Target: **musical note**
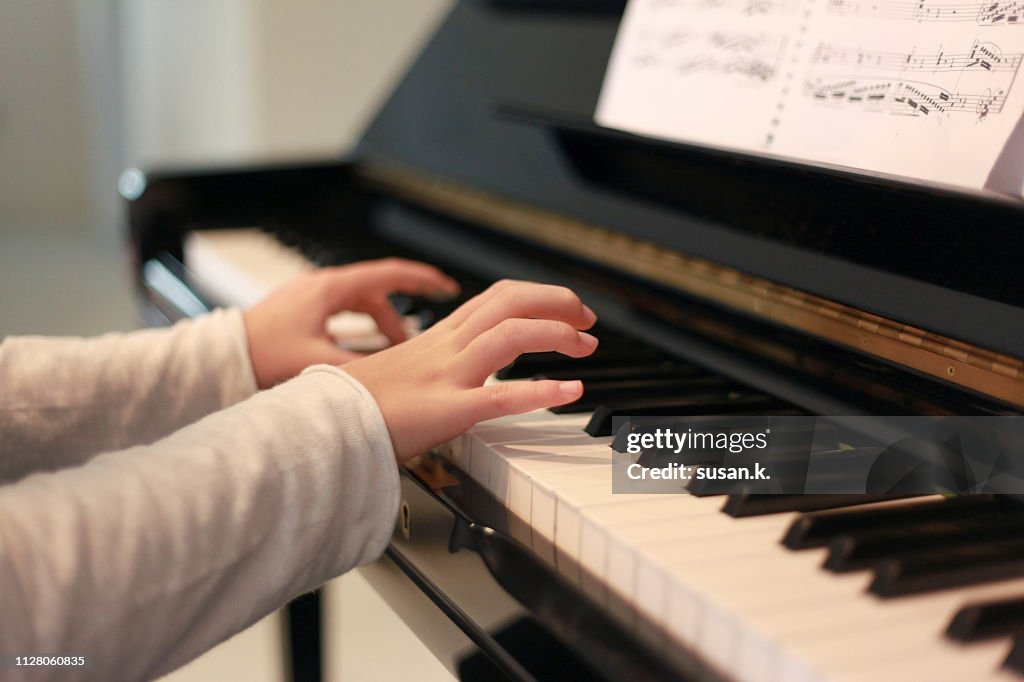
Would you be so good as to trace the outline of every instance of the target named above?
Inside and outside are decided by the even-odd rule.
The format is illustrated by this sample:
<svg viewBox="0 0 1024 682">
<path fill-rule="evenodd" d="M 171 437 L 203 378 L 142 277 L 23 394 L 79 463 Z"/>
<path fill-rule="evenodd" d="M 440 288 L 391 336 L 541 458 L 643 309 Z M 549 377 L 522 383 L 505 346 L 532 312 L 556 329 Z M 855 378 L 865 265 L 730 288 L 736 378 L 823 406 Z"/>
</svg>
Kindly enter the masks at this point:
<svg viewBox="0 0 1024 682">
<path fill-rule="evenodd" d="M 820 44 L 813 55 L 811 69 L 804 86 L 804 94 L 820 105 L 849 107 L 854 106 L 870 112 L 881 112 L 905 116 L 931 117 L 972 112 L 981 121 L 1001 112 L 1024 56 L 1020 53 L 1004 54 L 997 44 L 975 40 L 967 53 L 948 53 L 943 50 L 927 54 L 871 51 Z"/>
</svg>

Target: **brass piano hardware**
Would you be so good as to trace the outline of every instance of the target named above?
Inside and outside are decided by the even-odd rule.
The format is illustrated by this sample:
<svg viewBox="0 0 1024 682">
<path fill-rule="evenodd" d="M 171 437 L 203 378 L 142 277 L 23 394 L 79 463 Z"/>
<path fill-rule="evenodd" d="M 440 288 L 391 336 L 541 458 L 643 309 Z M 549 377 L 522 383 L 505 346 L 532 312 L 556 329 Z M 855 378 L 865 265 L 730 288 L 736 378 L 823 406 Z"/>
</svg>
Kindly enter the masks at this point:
<svg viewBox="0 0 1024 682">
<path fill-rule="evenodd" d="M 1006 402 L 1024 408 L 1024 361 L 857 309 L 589 223 L 564 216 L 442 178 L 427 175 L 390 162 L 377 162 L 362 165 L 359 175 L 369 183 L 386 187 L 401 197 L 430 208 L 439 209 L 466 220 L 479 222 L 493 229 L 594 261 L 770 322 L 821 338 Z"/>
<path fill-rule="evenodd" d="M 458 485 L 459 480 L 450 473 L 446 467 L 442 458 L 432 453 L 428 453 L 408 460 L 403 466 L 415 473 L 418 478 L 425 483 L 433 490 L 437 492 L 448 486 Z"/>
<path fill-rule="evenodd" d="M 400 507 L 400 517 L 399 515 L 400 530 L 402 537 L 407 540 L 411 538 L 411 513 L 410 506 L 406 499 L 402 499 Z"/>
</svg>

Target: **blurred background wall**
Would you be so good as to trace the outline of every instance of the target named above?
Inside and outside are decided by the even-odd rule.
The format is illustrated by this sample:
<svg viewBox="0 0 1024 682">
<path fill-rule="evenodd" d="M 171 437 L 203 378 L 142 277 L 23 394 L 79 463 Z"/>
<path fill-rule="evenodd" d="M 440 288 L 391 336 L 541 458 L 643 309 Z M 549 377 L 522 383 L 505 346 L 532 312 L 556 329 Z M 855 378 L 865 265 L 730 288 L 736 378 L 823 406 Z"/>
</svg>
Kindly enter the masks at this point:
<svg viewBox="0 0 1024 682">
<path fill-rule="evenodd" d="M 350 146 L 446 12 L 450 0 L 97 0 L 0 0 L 0 293 L 0 335 L 30 333 L 88 335 L 137 327 L 122 236 L 116 181 L 124 167 L 199 166 L 311 157 L 334 157 Z M 417 640 L 403 638 L 401 622 L 354 572 L 328 586 L 328 679 L 450 679 L 447 674 Z M 281 681 L 280 623 L 272 616 L 172 676 L 174 682 L 234 679 Z"/>
<path fill-rule="evenodd" d="M 196 166 L 337 155 L 350 146 L 451 5 L 449 0 L 198 0 L 2 0 L 0 6 L 0 157 L 5 163 L 0 182 L 0 332 L 90 333 L 134 324 L 120 249 L 120 203 L 116 194 L 116 176 L 125 166 Z M 31 291 L 45 292 L 39 304 Z"/>
</svg>

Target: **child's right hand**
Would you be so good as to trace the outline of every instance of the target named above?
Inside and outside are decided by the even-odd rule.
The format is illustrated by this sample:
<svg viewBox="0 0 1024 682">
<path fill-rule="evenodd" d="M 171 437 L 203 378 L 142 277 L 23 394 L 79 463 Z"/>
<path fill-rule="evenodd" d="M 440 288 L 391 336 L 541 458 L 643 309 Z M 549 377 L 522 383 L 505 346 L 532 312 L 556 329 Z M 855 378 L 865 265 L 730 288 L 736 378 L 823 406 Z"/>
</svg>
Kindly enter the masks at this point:
<svg viewBox="0 0 1024 682">
<path fill-rule="evenodd" d="M 571 357 L 586 357 L 597 348 L 597 338 L 583 331 L 593 325 L 597 316 L 570 290 L 563 287 L 508 280 L 497 283 L 453 312 L 450 316 L 415 338 L 372 355 L 345 363 L 342 368 L 363 384 L 375 398 L 387 424 L 397 458 L 400 463 L 458 435 L 481 420 L 569 403 L 581 396 L 582 384 L 577 381 L 523 381 L 483 386 L 487 377 L 525 352 L 556 351 Z"/>
</svg>

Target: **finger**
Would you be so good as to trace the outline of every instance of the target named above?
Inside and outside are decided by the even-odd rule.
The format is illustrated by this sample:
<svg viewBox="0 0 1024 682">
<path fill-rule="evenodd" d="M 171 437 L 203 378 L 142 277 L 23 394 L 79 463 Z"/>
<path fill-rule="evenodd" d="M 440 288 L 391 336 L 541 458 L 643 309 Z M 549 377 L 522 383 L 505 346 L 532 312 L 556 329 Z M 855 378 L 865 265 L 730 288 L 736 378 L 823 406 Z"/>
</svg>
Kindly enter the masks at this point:
<svg viewBox="0 0 1024 682">
<path fill-rule="evenodd" d="M 395 258 L 389 258 L 355 265 L 326 268 L 319 272 L 325 291 L 325 300 L 331 312 L 349 308 L 355 300 L 370 295 L 393 292 L 434 297 L 456 295 L 460 289 L 458 283 L 433 266 L 422 263 Z"/>
<path fill-rule="evenodd" d="M 565 404 L 575 401 L 582 395 L 583 387 L 581 381 L 564 381 L 542 380 L 543 381 L 511 382 L 481 387 L 468 391 L 465 399 L 469 401 L 467 411 L 476 422 L 512 414 L 518 414 L 542 408 L 547 408 Z"/>
<path fill-rule="evenodd" d="M 554 351 L 572 357 L 583 357 L 592 353 L 598 345 L 598 339 L 590 334 L 576 330 L 571 324 L 550 320 L 516 318 L 503 321 L 473 340 L 458 356 L 460 372 L 466 380 L 475 383 L 482 382 L 488 375 L 509 364 L 523 353 Z"/>
<path fill-rule="evenodd" d="M 379 329 L 389 341 L 393 345 L 403 342 L 408 338 L 403 319 L 390 303 L 386 297 L 372 299 L 361 306 L 359 311 L 367 313 L 374 319 Z"/>
<path fill-rule="evenodd" d="M 500 292 L 509 287 L 524 283 L 517 280 L 505 279 L 497 282 L 489 286 L 486 290 L 475 296 L 467 301 L 445 318 L 443 323 L 449 326 L 456 326 L 461 324 L 474 312 L 484 304 Z"/>
<path fill-rule="evenodd" d="M 459 332 L 463 343 L 467 343 L 489 329 L 510 318 L 539 318 L 564 322 L 578 329 L 589 329 L 596 320 L 596 316 L 569 288 L 531 283 L 517 283 L 505 288 L 485 302 L 460 325 Z"/>
</svg>

